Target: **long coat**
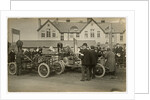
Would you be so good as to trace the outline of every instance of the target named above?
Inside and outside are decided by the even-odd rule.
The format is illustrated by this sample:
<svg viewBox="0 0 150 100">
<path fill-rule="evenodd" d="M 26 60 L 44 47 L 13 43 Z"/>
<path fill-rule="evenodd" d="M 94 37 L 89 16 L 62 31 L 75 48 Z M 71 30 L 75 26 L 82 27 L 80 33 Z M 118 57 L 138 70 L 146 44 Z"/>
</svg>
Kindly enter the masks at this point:
<svg viewBox="0 0 150 100">
<path fill-rule="evenodd" d="M 16 62 L 17 64 L 21 64 L 24 57 L 23 53 L 22 52 L 18 52 L 16 56 Z"/>
<path fill-rule="evenodd" d="M 86 66 L 90 66 L 91 64 L 91 55 L 89 50 L 85 49 L 80 51 L 83 55 L 82 57 L 81 55 L 82 65 Z"/>
<path fill-rule="evenodd" d="M 98 53 L 95 52 L 95 50 L 92 50 L 90 51 L 91 55 L 91 65 L 95 66 L 97 63 L 98 57 Z"/>
<path fill-rule="evenodd" d="M 115 71 L 116 70 L 115 61 L 115 55 L 112 51 L 108 51 L 105 55 L 105 57 L 107 60 L 105 64 L 106 67 L 108 67 L 110 72 Z"/>
</svg>

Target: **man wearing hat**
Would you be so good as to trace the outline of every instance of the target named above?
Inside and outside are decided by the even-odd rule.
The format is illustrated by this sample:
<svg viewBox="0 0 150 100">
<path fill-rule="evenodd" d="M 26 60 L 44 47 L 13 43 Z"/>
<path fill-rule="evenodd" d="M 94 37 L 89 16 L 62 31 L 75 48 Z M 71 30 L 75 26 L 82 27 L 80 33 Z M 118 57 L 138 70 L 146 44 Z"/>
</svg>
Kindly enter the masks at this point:
<svg viewBox="0 0 150 100">
<path fill-rule="evenodd" d="M 98 54 L 99 53 L 95 52 L 95 47 L 93 46 L 91 46 L 91 51 L 90 49 L 91 55 L 91 60 L 90 73 L 90 77 L 95 78 L 95 69 L 97 62 L 98 58 Z"/>
<path fill-rule="evenodd" d="M 19 39 L 16 43 L 18 49 L 19 50 L 17 51 L 22 50 L 23 42 L 20 40 Z"/>
<path fill-rule="evenodd" d="M 85 81 L 85 80 L 89 81 L 90 79 L 90 75 L 89 68 L 91 64 L 91 61 L 90 52 L 87 48 L 87 43 L 83 43 L 82 48 L 82 50 L 80 52 L 82 64 L 82 77 L 81 81 Z M 86 76 L 85 77 L 85 75 L 86 75 Z"/>
<path fill-rule="evenodd" d="M 117 63 L 120 67 L 120 64 L 124 63 L 123 62 L 122 56 L 123 54 L 123 49 L 120 45 L 119 43 L 115 44 L 117 45 L 116 50 L 115 48 L 116 60 Z"/>
</svg>

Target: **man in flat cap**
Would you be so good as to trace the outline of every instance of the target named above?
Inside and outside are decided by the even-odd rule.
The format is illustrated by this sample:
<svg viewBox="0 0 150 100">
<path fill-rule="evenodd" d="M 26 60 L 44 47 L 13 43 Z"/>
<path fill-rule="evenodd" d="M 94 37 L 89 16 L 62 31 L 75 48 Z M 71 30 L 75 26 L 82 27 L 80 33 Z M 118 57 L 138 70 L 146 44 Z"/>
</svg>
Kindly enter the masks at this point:
<svg viewBox="0 0 150 100">
<path fill-rule="evenodd" d="M 82 48 L 82 50 L 80 52 L 82 63 L 82 79 L 79 81 L 85 81 L 85 80 L 89 81 L 90 79 L 90 75 L 89 68 L 91 64 L 90 52 L 87 48 L 87 43 L 83 43 Z M 85 75 L 86 75 L 86 76 L 85 77 Z"/>
</svg>

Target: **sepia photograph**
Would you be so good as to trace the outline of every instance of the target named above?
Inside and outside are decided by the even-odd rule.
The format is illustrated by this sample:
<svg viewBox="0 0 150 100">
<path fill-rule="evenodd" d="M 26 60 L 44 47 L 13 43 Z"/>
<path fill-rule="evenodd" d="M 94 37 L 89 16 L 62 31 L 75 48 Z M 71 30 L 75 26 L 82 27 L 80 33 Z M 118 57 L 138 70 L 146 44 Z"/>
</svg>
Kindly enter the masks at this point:
<svg viewBox="0 0 150 100">
<path fill-rule="evenodd" d="M 64 17 L 36 18 L 19 18 L 8 18 L 7 22 L 8 30 L 8 52 L 8 92 L 126 92 L 127 88 L 126 79 L 127 81 L 126 73 L 127 69 L 126 62 L 126 17 L 86 17 Z"/>
</svg>

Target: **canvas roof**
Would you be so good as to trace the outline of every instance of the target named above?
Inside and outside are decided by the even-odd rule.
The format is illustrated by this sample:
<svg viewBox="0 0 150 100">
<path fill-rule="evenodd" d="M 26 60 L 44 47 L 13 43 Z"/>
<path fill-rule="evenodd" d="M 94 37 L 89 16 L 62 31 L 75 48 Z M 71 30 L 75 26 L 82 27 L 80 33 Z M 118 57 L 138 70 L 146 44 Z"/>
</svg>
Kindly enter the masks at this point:
<svg viewBox="0 0 150 100">
<path fill-rule="evenodd" d="M 43 46 L 47 47 L 54 46 L 52 47 L 57 47 L 57 43 L 61 43 L 59 42 L 63 43 L 63 46 L 67 46 L 68 45 L 72 47 L 73 47 L 73 40 L 67 40 L 63 41 L 55 40 L 22 40 L 23 42 L 23 47 L 43 47 Z M 90 46 L 92 45 L 96 46 L 96 41 L 94 40 L 77 40 L 77 44 L 78 48 L 80 45 L 81 47 L 83 43 L 87 43 L 89 47 Z"/>
</svg>

